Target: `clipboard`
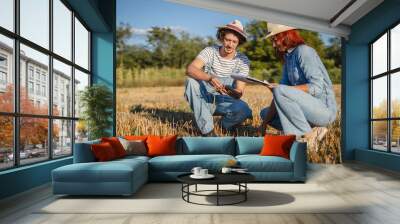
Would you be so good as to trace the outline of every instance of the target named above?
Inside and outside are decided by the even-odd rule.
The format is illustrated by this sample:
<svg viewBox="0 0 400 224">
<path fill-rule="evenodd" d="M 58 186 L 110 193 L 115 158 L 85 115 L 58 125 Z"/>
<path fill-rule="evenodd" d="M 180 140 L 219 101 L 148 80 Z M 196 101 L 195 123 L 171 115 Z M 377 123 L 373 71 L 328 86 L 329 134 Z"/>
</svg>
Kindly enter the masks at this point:
<svg viewBox="0 0 400 224">
<path fill-rule="evenodd" d="M 236 80 L 242 81 L 247 83 L 256 84 L 265 85 L 263 86 L 271 87 L 271 85 L 268 81 L 264 80 L 260 80 L 253 77 L 240 75 L 241 74 L 232 74 L 231 77 Z"/>
</svg>

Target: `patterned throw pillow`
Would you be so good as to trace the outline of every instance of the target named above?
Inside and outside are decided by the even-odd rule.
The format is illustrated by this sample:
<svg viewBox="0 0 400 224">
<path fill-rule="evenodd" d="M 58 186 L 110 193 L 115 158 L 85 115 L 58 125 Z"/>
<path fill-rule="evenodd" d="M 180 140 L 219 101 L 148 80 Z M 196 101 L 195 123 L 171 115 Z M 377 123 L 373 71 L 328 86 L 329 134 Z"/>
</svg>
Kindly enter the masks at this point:
<svg viewBox="0 0 400 224">
<path fill-rule="evenodd" d="M 141 140 L 128 140 L 121 138 L 119 138 L 120 141 L 122 145 L 125 150 L 127 155 L 135 155 L 146 156 L 147 154 L 147 150 L 145 144 L 145 142 Z"/>
</svg>

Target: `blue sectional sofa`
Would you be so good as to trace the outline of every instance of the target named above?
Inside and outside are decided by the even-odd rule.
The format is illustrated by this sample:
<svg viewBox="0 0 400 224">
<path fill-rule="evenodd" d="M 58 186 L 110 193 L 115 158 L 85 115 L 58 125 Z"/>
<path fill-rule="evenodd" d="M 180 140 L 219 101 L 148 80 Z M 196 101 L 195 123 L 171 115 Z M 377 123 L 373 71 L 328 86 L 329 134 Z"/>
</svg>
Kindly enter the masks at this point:
<svg viewBox="0 0 400 224">
<path fill-rule="evenodd" d="M 263 145 L 264 137 L 183 137 L 178 139 L 176 145 L 177 155 L 152 157 L 140 156 L 128 156 L 121 159 L 105 162 L 96 162 L 90 148 L 91 144 L 99 143 L 99 141 L 93 141 L 75 144 L 74 163 L 56 169 L 52 171 L 53 194 L 84 195 L 131 195 L 147 182 L 175 181 L 178 175 L 189 172 L 194 167 L 199 166 L 208 169 L 212 172 L 217 172 L 231 159 L 236 160 L 241 167 L 246 169 L 256 177 L 256 181 L 265 182 L 285 181 L 290 182 L 304 182 L 306 178 L 306 143 L 293 142 L 290 153 L 290 159 L 273 156 L 258 156 Z"/>
</svg>

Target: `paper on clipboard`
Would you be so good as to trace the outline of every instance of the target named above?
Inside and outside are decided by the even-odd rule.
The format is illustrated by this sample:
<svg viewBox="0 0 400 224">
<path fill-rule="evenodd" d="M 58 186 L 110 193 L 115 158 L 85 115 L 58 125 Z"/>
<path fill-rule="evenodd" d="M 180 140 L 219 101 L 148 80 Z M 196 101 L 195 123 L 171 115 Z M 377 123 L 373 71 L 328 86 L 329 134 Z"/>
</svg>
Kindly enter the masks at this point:
<svg viewBox="0 0 400 224">
<path fill-rule="evenodd" d="M 232 74 L 231 77 L 236 80 L 242 81 L 248 83 L 256 84 L 260 84 L 268 87 L 271 87 L 271 85 L 268 81 L 264 80 L 260 80 L 249 76 L 245 76 L 237 74 Z"/>
</svg>

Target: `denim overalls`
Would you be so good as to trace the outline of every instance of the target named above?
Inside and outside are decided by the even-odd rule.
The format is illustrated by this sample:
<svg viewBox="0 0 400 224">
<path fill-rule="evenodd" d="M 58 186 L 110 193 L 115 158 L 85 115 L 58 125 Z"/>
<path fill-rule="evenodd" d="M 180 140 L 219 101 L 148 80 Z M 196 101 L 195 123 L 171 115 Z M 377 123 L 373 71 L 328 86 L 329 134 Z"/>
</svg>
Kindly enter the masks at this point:
<svg viewBox="0 0 400 224">
<path fill-rule="evenodd" d="M 252 118 L 252 112 L 249 107 L 244 101 L 233 98 L 227 95 L 223 95 L 216 91 L 208 82 L 194 79 L 189 76 L 186 81 L 184 95 L 194 113 L 196 123 L 202 134 L 206 134 L 210 132 L 214 129 L 213 115 L 218 115 L 222 116 L 221 124 L 224 129 L 230 129 L 234 126 L 243 122 L 247 118 Z M 226 74 L 226 77 L 216 77 L 224 86 L 225 84 L 234 88 L 234 81 L 230 76 L 230 74 Z M 204 67 L 204 71 L 208 74 L 216 74 L 212 66 L 212 63 L 207 63 Z M 239 71 L 238 64 L 239 64 L 237 59 L 236 62 L 231 71 L 232 73 L 236 73 Z M 214 53 L 211 62 L 215 60 Z"/>
<path fill-rule="evenodd" d="M 335 97 L 331 81 L 325 68 L 318 55 L 313 48 L 306 45 L 299 45 L 285 56 L 282 78 L 278 87 L 273 89 L 273 95 L 277 113 L 270 124 L 279 130 L 283 130 L 285 134 L 293 134 L 298 136 L 303 135 L 311 131 L 312 127 L 317 126 L 321 126 L 325 127 L 336 119 L 336 113 L 337 109 Z M 290 86 L 301 85 L 305 83 L 308 87 L 308 93 Z M 268 106 L 260 112 L 262 119 L 268 114 Z"/>
</svg>

